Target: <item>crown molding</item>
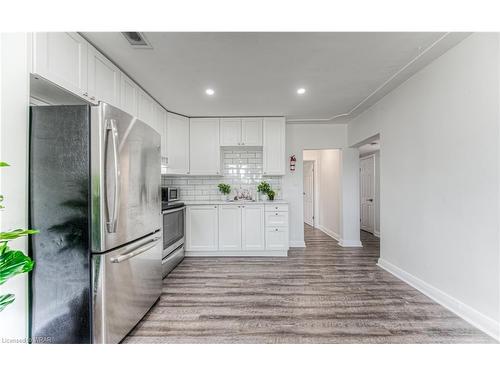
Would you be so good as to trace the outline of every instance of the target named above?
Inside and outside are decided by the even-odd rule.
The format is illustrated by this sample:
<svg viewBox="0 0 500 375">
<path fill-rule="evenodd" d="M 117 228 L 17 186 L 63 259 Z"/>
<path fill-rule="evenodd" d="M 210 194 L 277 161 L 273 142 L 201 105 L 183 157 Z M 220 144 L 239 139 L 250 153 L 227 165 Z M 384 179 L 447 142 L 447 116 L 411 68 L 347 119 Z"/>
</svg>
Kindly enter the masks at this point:
<svg viewBox="0 0 500 375">
<path fill-rule="evenodd" d="M 287 118 L 287 123 L 294 124 L 300 123 L 303 124 L 339 124 L 346 123 L 360 114 L 373 105 L 416 73 L 422 69 L 434 60 L 472 34 L 463 32 L 454 33 L 448 32 L 435 41 L 402 67 L 387 80 L 379 86 L 348 112 L 334 115 L 332 117 L 323 119 L 291 119 Z"/>
</svg>

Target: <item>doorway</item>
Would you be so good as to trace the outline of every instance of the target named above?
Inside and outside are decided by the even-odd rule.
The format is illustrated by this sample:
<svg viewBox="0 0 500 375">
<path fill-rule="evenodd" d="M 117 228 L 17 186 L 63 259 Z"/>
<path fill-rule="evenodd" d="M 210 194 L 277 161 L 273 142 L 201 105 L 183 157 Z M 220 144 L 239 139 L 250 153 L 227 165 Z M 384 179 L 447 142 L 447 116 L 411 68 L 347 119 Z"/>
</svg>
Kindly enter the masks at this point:
<svg viewBox="0 0 500 375">
<path fill-rule="evenodd" d="M 314 176 L 315 170 L 315 161 L 310 160 L 306 160 L 304 163 L 304 170 L 303 174 L 304 182 L 303 198 L 304 214 L 304 222 L 309 225 L 315 227 L 315 208 L 314 210 L 315 202 L 314 194 L 315 186 L 315 180 Z"/>
<path fill-rule="evenodd" d="M 360 230 L 368 232 L 380 238 L 380 147 L 380 137 L 378 135 L 365 141 L 362 145 L 358 147 L 360 155 L 359 166 L 359 188 L 360 210 Z"/>
<path fill-rule="evenodd" d="M 340 240 L 341 226 L 341 150 L 335 149 L 322 149 L 318 150 L 303 150 L 303 219 L 305 228 L 311 229 L 314 228 L 324 233 L 338 241 Z"/>
<path fill-rule="evenodd" d="M 374 234 L 375 230 L 375 155 L 371 154 L 360 158 L 360 225 L 361 229 Z"/>
</svg>

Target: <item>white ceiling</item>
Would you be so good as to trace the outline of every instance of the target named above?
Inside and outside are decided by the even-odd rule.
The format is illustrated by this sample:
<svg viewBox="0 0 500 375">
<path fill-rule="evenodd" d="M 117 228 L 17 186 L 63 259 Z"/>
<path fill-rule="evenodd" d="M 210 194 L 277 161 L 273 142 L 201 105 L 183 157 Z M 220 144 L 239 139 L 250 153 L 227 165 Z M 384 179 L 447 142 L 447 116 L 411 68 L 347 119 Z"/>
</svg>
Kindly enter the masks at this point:
<svg viewBox="0 0 500 375">
<path fill-rule="evenodd" d="M 154 49 L 133 49 L 119 32 L 105 33 L 90 32 L 82 34 L 169 110 L 189 116 L 242 116 L 285 115 L 290 120 L 310 120 L 342 122 L 363 110 L 415 72 L 464 38 L 468 34 L 417 33 L 212 33 L 149 32 L 145 34 Z M 205 89 L 211 87 L 217 92 L 211 98 L 205 94 Z M 301 97 L 295 91 L 300 87 L 307 88 L 307 93 Z"/>
</svg>

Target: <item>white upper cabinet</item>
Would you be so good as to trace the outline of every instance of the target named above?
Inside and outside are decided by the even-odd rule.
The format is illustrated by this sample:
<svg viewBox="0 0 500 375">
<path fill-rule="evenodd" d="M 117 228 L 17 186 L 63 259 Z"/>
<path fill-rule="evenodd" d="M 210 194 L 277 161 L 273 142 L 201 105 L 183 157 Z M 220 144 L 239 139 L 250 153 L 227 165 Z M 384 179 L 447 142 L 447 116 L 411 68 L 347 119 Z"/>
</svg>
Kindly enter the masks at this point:
<svg viewBox="0 0 500 375">
<path fill-rule="evenodd" d="M 189 144 L 190 150 L 189 158 L 191 175 L 220 175 L 220 152 L 219 129 L 219 118 L 190 118 L 190 140 Z"/>
<path fill-rule="evenodd" d="M 168 158 L 167 149 L 167 112 L 164 108 L 157 104 L 155 104 L 155 130 L 160 134 L 161 138 L 161 165 L 162 173 L 166 173 L 167 163 Z"/>
<path fill-rule="evenodd" d="M 277 118 L 264 118 L 263 123 L 263 175 L 285 175 L 285 119 L 281 117 Z"/>
<path fill-rule="evenodd" d="M 88 99 L 88 86 L 87 77 L 88 71 L 87 66 L 88 60 L 87 56 L 88 44 L 81 36 L 73 32 L 44 32 L 33 34 L 33 73 L 39 75 L 69 91 Z"/>
<path fill-rule="evenodd" d="M 167 162 L 166 174 L 188 174 L 189 170 L 189 118 L 168 112 L 167 117 L 166 144 Z"/>
<path fill-rule="evenodd" d="M 234 205 L 219 205 L 219 249 L 224 250 L 242 250 L 242 218 L 240 206 Z"/>
<path fill-rule="evenodd" d="M 118 107 L 120 106 L 120 84 L 121 74 L 120 70 L 105 57 L 93 47 L 89 45 L 88 48 L 88 91 L 89 99 L 94 102 L 101 101 L 112 105 Z"/>
<path fill-rule="evenodd" d="M 245 250 L 265 250 L 265 234 L 264 211 L 264 206 L 260 205 L 246 205 L 242 207 L 242 248 Z"/>
<path fill-rule="evenodd" d="M 220 118 L 220 146 L 239 146 L 241 142 L 241 119 L 237 118 Z"/>
<path fill-rule="evenodd" d="M 154 127 L 155 117 L 155 113 L 154 109 L 156 104 L 152 98 L 145 92 L 139 88 L 138 95 L 138 110 L 137 117 L 141 120 L 149 125 Z"/>
<path fill-rule="evenodd" d="M 139 89 L 137 85 L 127 76 L 123 73 L 121 73 L 120 88 L 121 86 L 120 104 L 120 108 L 135 117 L 137 117 L 138 105 L 138 93 Z"/>
<path fill-rule="evenodd" d="M 262 138 L 263 134 L 262 127 L 263 120 L 260 118 L 243 118 L 241 121 L 241 144 L 245 146 L 262 146 Z"/>
<path fill-rule="evenodd" d="M 220 140 L 221 146 L 262 146 L 262 119 L 258 118 L 220 118 Z"/>
</svg>

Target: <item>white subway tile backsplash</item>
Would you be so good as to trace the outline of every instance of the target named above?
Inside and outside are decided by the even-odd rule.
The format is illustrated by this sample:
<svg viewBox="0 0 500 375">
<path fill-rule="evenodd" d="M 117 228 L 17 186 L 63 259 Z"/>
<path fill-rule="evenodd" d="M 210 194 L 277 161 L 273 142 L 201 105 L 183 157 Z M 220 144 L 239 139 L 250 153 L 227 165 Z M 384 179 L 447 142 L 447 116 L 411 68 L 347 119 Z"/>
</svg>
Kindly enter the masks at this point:
<svg viewBox="0 0 500 375">
<path fill-rule="evenodd" d="M 220 182 L 230 184 L 232 189 L 229 197 L 233 197 L 236 193 L 236 189 L 246 189 L 250 191 L 252 195 L 256 194 L 257 185 L 264 180 L 268 182 L 276 193 L 278 199 L 281 198 L 281 192 L 282 178 L 277 176 L 263 178 L 262 171 L 263 167 L 262 152 L 253 150 L 248 151 L 242 150 L 222 150 L 222 156 L 223 176 L 219 177 L 197 176 L 162 176 L 162 185 L 179 187 L 180 191 L 180 198 L 187 200 L 220 200 L 222 195 L 219 191 L 217 186 Z"/>
</svg>

